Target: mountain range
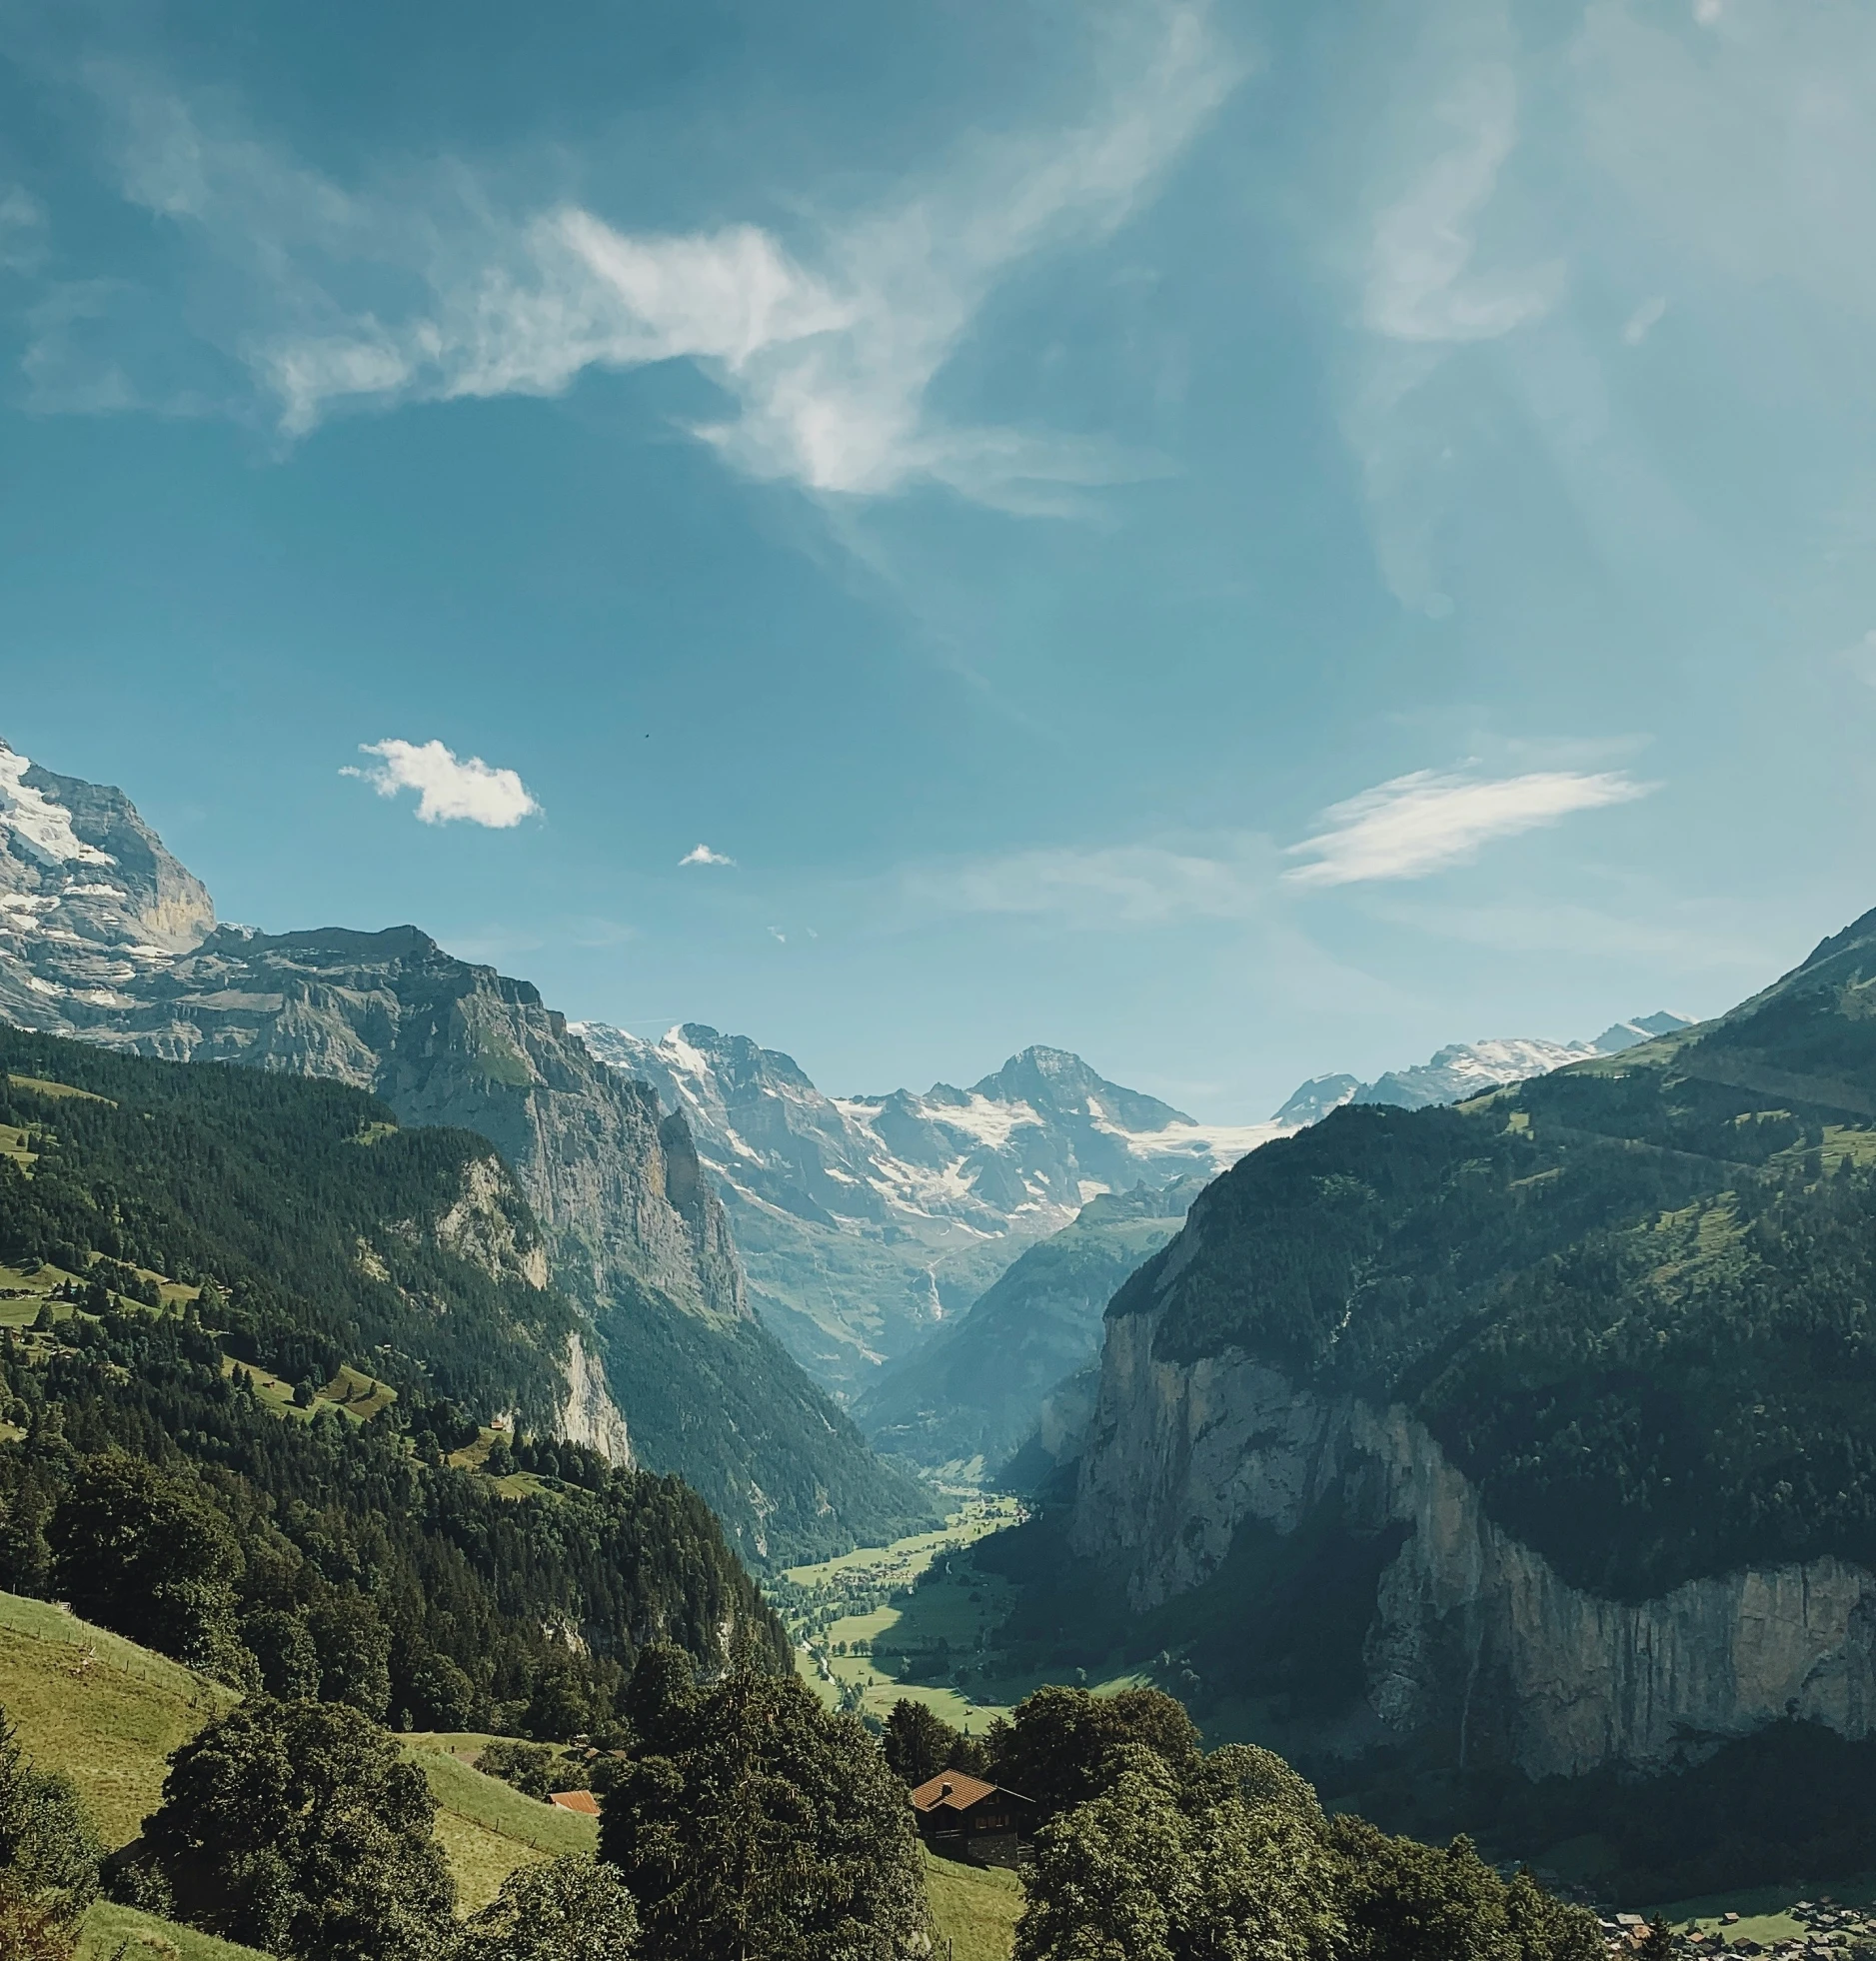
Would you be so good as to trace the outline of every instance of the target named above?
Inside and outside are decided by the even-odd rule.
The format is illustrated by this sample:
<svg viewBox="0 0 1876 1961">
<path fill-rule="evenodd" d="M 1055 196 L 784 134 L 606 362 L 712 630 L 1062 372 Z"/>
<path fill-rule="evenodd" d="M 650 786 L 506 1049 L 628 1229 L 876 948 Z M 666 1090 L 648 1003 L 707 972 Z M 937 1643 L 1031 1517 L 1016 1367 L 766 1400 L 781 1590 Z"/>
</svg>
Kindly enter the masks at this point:
<svg viewBox="0 0 1876 1961">
<path fill-rule="evenodd" d="M 1043 1474 L 1076 1447 L 1075 1432 L 1091 1410 L 1092 1364 L 1099 1352 L 1103 1307 L 1135 1267 L 1172 1237 L 1207 1178 L 1200 1172 L 1096 1195 L 1067 1226 L 1028 1247 L 960 1317 L 947 1318 L 908 1354 L 887 1360 L 853 1402 L 855 1417 L 880 1448 L 931 1465 L 969 1464 L 1019 1479 Z M 1454 1101 L 1594 1055 L 1616 1053 L 1659 1034 L 1691 1025 L 1683 1016 L 1663 1011 L 1610 1027 L 1592 1043 L 1513 1038 L 1449 1045 L 1424 1064 L 1389 1072 L 1370 1085 L 1348 1075 L 1314 1078 L 1289 1098 L 1265 1132 L 1217 1133 L 1251 1139 L 1250 1147 L 1313 1122 L 1347 1101 L 1413 1108 Z M 1007 1461 L 1024 1448 L 1023 1465 Z"/>
<path fill-rule="evenodd" d="M 667 1109 L 683 1113 L 729 1213 L 755 1300 L 765 1320 L 816 1379 L 846 1398 L 859 1394 L 882 1368 L 909 1355 L 962 1314 L 1027 1246 L 1065 1227 L 1095 1195 L 1192 1174 L 1207 1178 L 1280 1130 L 1275 1125 L 1207 1126 L 1155 1097 L 1107 1081 L 1073 1053 L 1030 1046 L 965 1089 L 938 1082 L 927 1091 L 833 1097 L 820 1090 L 789 1055 L 699 1024 L 684 1024 L 654 1043 L 599 1022 L 574 1028 L 593 1052 L 633 1078 L 655 1084 Z"/>
<path fill-rule="evenodd" d="M 1533 1037 L 1492 1038 L 1443 1046 L 1425 1063 L 1385 1072 L 1371 1083 L 1342 1072 L 1306 1079 L 1279 1108 L 1271 1121 L 1288 1129 L 1314 1122 L 1346 1103 L 1379 1104 L 1408 1108 L 1455 1102 L 1505 1083 L 1526 1079 L 1595 1055 L 1612 1055 L 1662 1034 L 1693 1025 L 1687 1017 L 1665 1010 L 1612 1024 L 1592 1041 L 1557 1042 Z"/>
<path fill-rule="evenodd" d="M 0 1015 L 20 1026 L 174 1060 L 225 1062 L 336 1079 L 380 1094 L 404 1124 L 450 1124 L 480 1133 L 503 1153 L 541 1225 L 552 1275 L 580 1312 L 558 1359 L 562 1386 L 555 1428 L 616 1458 L 683 1473 L 721 1514 L 739 1547 L 754 1559 L 793 1558 L 896 1535 L 931 1514 L 920 1487 L 875 1458 L 846 1415 L 802 1373 L 751 1308 L 728 1222 L 682 1112 L 662 1112 L 654 1089 L 597 1060 L 532 985 L 452 957 L 412 926 L 371 934 L 333 928 L 274 937 L 217 925 L 207 890 L 171 857 L 122 793 L 54 774 L 0 750 Z"/>
</svg>

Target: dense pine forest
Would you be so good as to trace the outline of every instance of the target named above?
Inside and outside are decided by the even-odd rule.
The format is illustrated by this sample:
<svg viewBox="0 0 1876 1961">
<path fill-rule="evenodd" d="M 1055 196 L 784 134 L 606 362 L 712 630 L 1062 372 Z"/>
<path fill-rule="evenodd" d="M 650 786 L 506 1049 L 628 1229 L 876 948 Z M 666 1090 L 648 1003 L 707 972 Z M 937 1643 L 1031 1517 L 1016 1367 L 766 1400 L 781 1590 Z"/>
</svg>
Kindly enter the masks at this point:
<svg viewBox="0 0 1876 1961">
<path fill-rule="evenodd" d="M 620 1467 L 527 1421 L 490 1439 L 478 1416 L 554 1409 L 555 1347 L 572 1322 L 534 1258 L 533 1221 L 485 1142 L 447 1129 L 399 1132 L 373 1098 L 321 1081 L 139 1060 L 1 1030 L 7 1156 L 0 1157 L 0 1260 L 60 1282 L 31 1329 L 9 1331 L 0 1362 L 10 1440 L 0 1444 L 0 1587 L 69 1600 L 80 1613 L 239 1686 L 345 1701 L 377 1719 L 448 1729 L 472 1724 L 551 1738 L 608 1732 L 635 1653 L 649 1641 L 676 1641 L 706 1665 L 788 1666 L 787 1640 L 702 1500 L 678 1480 Z M 316 1393 L 345 1365 L 371 1390 L 359 1412 Z M 256 1385 L 283 1378 L 300 1384 L 290 1409 Z"/>
</svg>

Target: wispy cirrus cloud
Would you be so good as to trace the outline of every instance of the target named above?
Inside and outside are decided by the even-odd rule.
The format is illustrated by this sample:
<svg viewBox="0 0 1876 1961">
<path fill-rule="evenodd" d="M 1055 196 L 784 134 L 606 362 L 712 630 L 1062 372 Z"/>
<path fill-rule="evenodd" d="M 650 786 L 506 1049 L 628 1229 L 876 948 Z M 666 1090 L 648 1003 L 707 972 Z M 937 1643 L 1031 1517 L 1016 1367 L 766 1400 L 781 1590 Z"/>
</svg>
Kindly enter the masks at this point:
<svg viewBox="0 0 1876 1961">
<path fill-rule="evenodd" d="M 123 194 L 182 229 L 207 261 L 225 348 L 261 387 L 283 435 L 297 439 L 344 409 L 565 390 L 582 372 L 687 360 L 725 390 L 734 413 L 691 429 L 738 471 L 832 495 L 881 496 L 927 481 L 1011 509 L 1048 501 L 1035 487 L 1114 481 L 1154 466 L 1090 441 L 1029 428 L 961 426 L 933 407 L 930 388 L 999 280 L 1038 252 L 1107 235 L 1147 198 L 1243 72 L 1210 24 L 1206 0 L 1132 0 L 1097 13 L 1097 81 L 1078 121 L 968 141 L 929 176 L 856 211 L 803 217 L 788 236 L 748 222 L 682 233 L 635 229 L 582 202 L 514 209 L 496 185 L 461 167 L 439 168 L 393 189 L 348 190 L 203 109 L 121 70 L 94 70 L 93 89 L 114 113 Z"/>
<path fill-rule="evenodd" d="M 418 819 L 426 825 L 462 821 L 493 829 L 511 829 L 542 809 L 517 772 L 491 766 L 479 757 L 459 758 L 439 740 L 418 745 L 399 739 L 360 746 L 362 753 L 380 760 L 364 768 L 348 766 L 340 774 L 367 781 L 382 798 L 393 798 L 406 789 L 418 792 Z"/>
<path fill-rule="evenodd" d="M 1321 887 L 1416 879 L 1470 861 L 1487 843 L 1557 823 L 1572 814 L 1635 801 L 1655 789 L 1620 772 L 1540 771 L 1496 780 L 1426 770 L 1391 780 L 1325 810 L 1322 831 L 1287 850 L 1287 856 L 1304 860 L 1281 875 L 1292 886 Z"/>
<path fill-rule="evenodd" d="M 1069 927 L 1099 929 L 1162 927 L 1203 920 L 1242 920 L 1253 916 L 1267 900 L 1275 883 L 1276 859 L 1268 840 L 1253 832 L 1232 832 L 1199 839 L 1093 847 L 1045 847 L 908 870 L 900 880 L 904 908 L 919 919 L 938 914 L 976 914 L 1047 920 Z"/>
<path fill-rule="evenodd" d="M 1232 830 L 1113 845 L 1041 847 L 906 869 L 898 878 L 901 907 L 916 919 L 959 913 L 1031 919 L 1082 930 L 1146 929 L 1273 918 L 1284 890 L 1413 880 L 1471 861 L 1487 843 L 1557 823 L 1571 814 L 1632 802 L 1657 788 L 1618 771 L 1547 770 L 1491 779 L 1462 772 L 1421 771 L 1389 781 L 1326 809 L 1313 836 L 1282 849 L 1260 831 Z"/>
</svg>

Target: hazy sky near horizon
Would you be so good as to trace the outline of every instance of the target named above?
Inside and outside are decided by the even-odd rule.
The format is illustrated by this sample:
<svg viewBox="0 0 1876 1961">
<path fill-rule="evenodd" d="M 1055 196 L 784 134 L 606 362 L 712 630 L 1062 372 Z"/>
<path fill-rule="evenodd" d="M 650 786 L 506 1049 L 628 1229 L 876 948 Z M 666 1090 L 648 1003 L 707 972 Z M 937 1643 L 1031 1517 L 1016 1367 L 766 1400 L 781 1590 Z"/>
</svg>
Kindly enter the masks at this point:
<svg viewBox="0 0 1876 1961">
<path fill-rule="evenodd" d="M 1260 1117 L 1308 1072 L 1373 1072 L 1480 1034 L 1590 1035 L 1618 1014 L 1722 1009 L 1876 901 L 1876 11 L 1844 0 L 1350 0 L 1345 6 L 952 0 L 926 6 L 683 4 L 0 4 L 0 736 L 56 771 L 122 785 L 233 918 L 269 929 L 416 922 L 453 950 L 538 981 L 553 1004 L 648 1033 L 695 1018 L 786 1048 L 836 1091 L 973 1078 L 1038 1039 L 1212 1119 Z"/>
</svg>

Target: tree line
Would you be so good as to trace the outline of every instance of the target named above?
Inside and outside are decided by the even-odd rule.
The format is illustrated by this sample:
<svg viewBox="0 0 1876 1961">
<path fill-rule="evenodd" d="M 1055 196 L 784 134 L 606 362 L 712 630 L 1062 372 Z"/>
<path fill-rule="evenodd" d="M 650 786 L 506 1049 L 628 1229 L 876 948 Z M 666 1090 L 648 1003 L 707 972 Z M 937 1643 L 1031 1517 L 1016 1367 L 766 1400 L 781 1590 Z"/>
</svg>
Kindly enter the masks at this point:
<svg viewBox="0 0 1876 1961">
<path fill-rule="evenodd" d="M 656 1643 L 638 1656 L 625 1696 L 629 1737 L 605 1786 L 597 1860 L 567 1857 L 521 1867 L 484 1912 L 459 1920 L 453 1880 L 434 1833 L 437 1805 L 420 1770 L 388 1733 L 351 1706 L 252 1695 L 173 1753 L 160 1804 L 136 1842 L 101 1863 L 67 1786 L 27 1766 L 10 1740 L 0 1746 L 0 1928 L 29 1927 L 40 1945 L 7 1951 L 63 1961 L 77 1916 L 99 1889 L 290 1961 L 922 1961 L 935 1949 L 921 1853 L 903 1779 L 960 1741 L 909 1702 L 896 1709 L 883 1750 L 854 1717 L 827 1712 L 798 1680 L 736 1669 L 708 1678 L 680 1648 Z M 1595 1917 L 1555 1900 L 1524 1871 L 1504 1880 L 1464 1838 L 1438 1848 L 1387 1835 L 1356 1817 L 1327 1818 L 1311 1787 L 1272 1752 L 1237 1745 L 1206 1752 L 1180 1706 L 1154 1690 L 1098 1699 L 1081 1690 L 1042 1689 L 1019 1706 L 992 1746 L 995 1773 L 1020 1772 L 1042 1793 L 1014 1961 L 1602 1961 Z"/>
</svg>

